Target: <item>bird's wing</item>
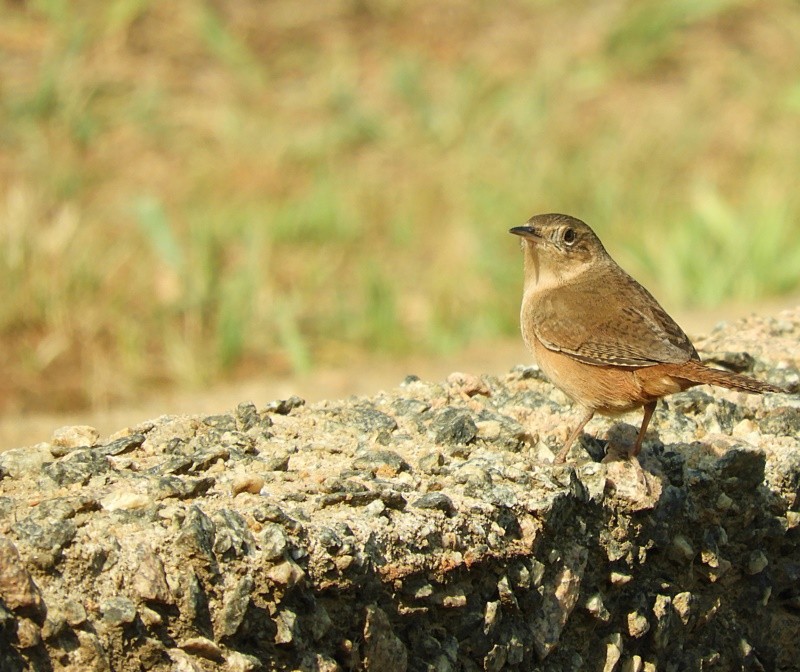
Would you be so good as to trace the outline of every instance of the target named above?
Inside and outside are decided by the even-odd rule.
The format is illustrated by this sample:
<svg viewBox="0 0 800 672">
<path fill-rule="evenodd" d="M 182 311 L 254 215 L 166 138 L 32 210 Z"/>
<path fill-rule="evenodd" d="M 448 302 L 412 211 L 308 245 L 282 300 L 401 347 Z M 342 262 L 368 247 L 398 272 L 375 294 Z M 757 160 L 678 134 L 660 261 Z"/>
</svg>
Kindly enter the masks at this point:
<svg viewBox="0 0 800 672">
<path fill-rule="evenodd" d="M 617 267 L 613 273 L 605 273 L 594 277 L 591 282 L 579 282 L 547 293 L 537 302 L 534 332 L 546 348 L 562 352 L 588 364 L 638 367 L 664 363 L 682 363 L 699 357 L 688 337 L 645 288 Z"/>
</svg>

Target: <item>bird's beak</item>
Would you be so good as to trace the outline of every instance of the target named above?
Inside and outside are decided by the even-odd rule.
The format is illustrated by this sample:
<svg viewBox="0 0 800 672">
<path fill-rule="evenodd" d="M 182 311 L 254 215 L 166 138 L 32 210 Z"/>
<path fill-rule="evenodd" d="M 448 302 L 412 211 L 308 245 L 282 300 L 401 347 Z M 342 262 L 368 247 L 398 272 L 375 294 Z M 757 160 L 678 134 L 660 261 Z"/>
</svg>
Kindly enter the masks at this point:
<svg viewBox="0 0 800 672">
<path fill-rule="evenodd" d="M 542 237 L 537 233 L 533 227 L 529 226 L 517 226 L 509 230 L 509 233 L 520 236 L 524 238 L 536 241 L 538 240 L 542 240 Z"/>
</svg>

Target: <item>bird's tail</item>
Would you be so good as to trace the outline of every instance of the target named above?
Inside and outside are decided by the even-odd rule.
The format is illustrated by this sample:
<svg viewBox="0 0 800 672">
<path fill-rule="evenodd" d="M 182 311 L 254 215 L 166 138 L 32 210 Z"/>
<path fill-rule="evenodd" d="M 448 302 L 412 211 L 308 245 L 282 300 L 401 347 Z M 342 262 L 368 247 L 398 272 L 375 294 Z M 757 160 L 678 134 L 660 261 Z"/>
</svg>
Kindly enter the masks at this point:
<svg viewBox="0 0 800 672">
<path fill-rule="evenodd" d="M 694 383 L 721 386 L 729 389 L 742 391 L 750 393 L 763 393 L 767 392 L 786 393 L 786 389 L 739 374 L 724 370 L 710 367 L 697 360 L 692 360 L 680 365 L 678 376 Z"/>
</svg>

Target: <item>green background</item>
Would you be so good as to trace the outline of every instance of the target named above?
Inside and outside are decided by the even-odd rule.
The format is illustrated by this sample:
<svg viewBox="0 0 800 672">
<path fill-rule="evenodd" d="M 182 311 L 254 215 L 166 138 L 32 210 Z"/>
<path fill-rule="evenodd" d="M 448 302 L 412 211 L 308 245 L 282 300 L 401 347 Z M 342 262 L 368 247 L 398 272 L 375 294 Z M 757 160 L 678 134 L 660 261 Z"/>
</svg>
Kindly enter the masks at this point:
<svg viewBox="0 0 800 672">
<path fill-rule="evenodd" d="M 0 33 L 0 280 L 5 289 L 0 307 L 4 408 L 70 407 L 131 398 L 156 385 L 200 386 L 227 376 L 307 370 L 373 353 L 438 353 L 516 333 L 521 281 L 519 242 L 506 232 L 537 212 L 566 212 L 590 222 L 615 258 L 671 309 L 797 293 L 800 282 L 800 13 L 791 1 L 486 2 L 231 0 L 1 1 Z"/>
</svg>

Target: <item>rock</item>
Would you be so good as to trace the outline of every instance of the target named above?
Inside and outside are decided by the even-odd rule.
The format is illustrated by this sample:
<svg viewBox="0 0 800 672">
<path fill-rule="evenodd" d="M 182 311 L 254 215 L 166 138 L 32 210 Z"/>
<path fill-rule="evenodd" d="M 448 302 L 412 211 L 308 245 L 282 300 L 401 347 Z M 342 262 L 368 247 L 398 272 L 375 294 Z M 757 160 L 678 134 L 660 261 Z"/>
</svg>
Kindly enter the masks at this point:
<svg viewBox="0 0 800 672">
<path fill-rule="evenodd" d="M 202 664 L 189 654 L 178 648 L 172 648 L 167 651 L 173 664 L 171 669 L 175 672 L 203 672 L 203 668 Z"/>
<path fill-rule="evenodd" d="M 0 452 L 0 481 L 4 478 L 18 479 L 36 475 L 40 473 L 44 465 L 53 461 L 51 447 L 47 444 L 41 444 L 28 448 L 18 448 Z"/>
<path fill-rule="evenodd" d="M 89 448 L 97 445 L 100 435 L 99 431 L 93 427 L 87 426 L 67 426 L 54 430 L 51 440 L 51 444 L 61 455 L 53 455 L 57 457 L 63 455 L 72 450 L 79 447 L 84 447 Z"/>
<path fill-rule="evenodd" d="M 146 507 L 152 503 L 152 499 L 146 494 L 128 490 L 115 490 L 100 500 L 100 504 L 106 511 L 130 510 L 141 509 Z"/>
<path fill-rule="evenodd" d="M 448 407 L 438 413 L 431 422 L 431 429 L 435 432 L 435 444 L 457 444 L 461 445 L 470 443 L 476 438 L 478 431 L 477 427 L 469 411 L 455 408 Z"/>
<path fill-rule="evenodd" d="M 71 543 L 77 533 L 77 527 L 72 520 L 59 518 L 55 512 L 53 516 L 42 515 L 48 507 L 44 507 L 43 509 L 12 525 L 11 529 L 19 540 L 19 545 L 28 546 L 43 553 L 37 556 L 37 564 L 44 569 L 48 569 L 57 562 L 64 548 Z"/>
<path fill-rule="evenodd" d="M 498 672 L 505 668 L 507 660 L 507 647 L 495 644 L 492 648 L 486 655 L 483 662 L 483 669 L 489 672 Z"/>
<path fill-rule="evenodd" d="M 472 374 L 458 372 L 449 375 L 446 382 L 457 391 L 467 397 L 471 397 L 477 395 L 489 396 L 491 393 L 489 388 L 479 377 Z"/>
<path fill-rule="evenodd" d="M 17 641 L 19 648 L 23 650 L 32 648 L 38 646 L 41 642 L 41 627 L 31 620 L 23 617 L 18 620 L 16 634 Z"/>
<path fill-rule="evenodd" d="M 724 480 L 727 485 L 734 491 L 756 488 L 763 482 L 765 473 L 766 460 L 763 452 L 745 447 L 736 447 L 727 451 L 718 461 L 715 467 L 718 477 Z"/>
<path fill-rule="evenodd" d="M 216 662 L 222 662 L 224 658 L 223 650 L 214 642 L 205 637 L 200 636 L 189 638 L 179 642 L 179 648 L 184 652 Z"/>
<path fill-rule="evenodd" d="M 235 412 L 236 428 L 242 431 L 248 431 L 262 424 L 262 419 L 259 415 L 256 406 L 251 402 L 242 402 L 237 407 Z M 267 426 L 272 426 L 272 421 L 267 419 Z"/>
<path fill-rule="evenodd" d="M 250 597 L 254 587 L 254 581 L 252 577 L 248 576 L 243 576 L 236 584 L 233 590 L 226 594 L 224 600 L 222 610 L 220 614 L 218 630 L 221 636 L 230 637 L 236 633 L 245 617 L 250 601 Z"/>
<path fill-rule="evenodd" d="M 255 544 L 255 539 L 249 529 L 246 521 L 243 516 L 236 511 L 227 508 L 223 508 L 215 512 L 212 517 L 215 529 L 214 548 L 215 557 L 240 557 L 250 554 Z"/>
<path fill-rule="evenodd" d="M 602 596 L 598 593 L 596 593 L 587 600 L 585 606 L 588 612 L 595 618 L 604 623 L 608 623 L 611 619 L 611 614 L 605 606 Z"/>
<path fill-rule="evenodd" d="M 437 451 L 428 453 L 421 457 L 418 462 L 418 468 L 423 472 L 427 474 L 434 474 L 439 473 L 440 469 L 445 463 L 445 459 L 441 452 Z"/>
<path fill-rule="evenodd" d="M 297 614 L 290 609 L 283 609 L 273 619 L 276 625 L 275 644 L 292 644 L 298 635 L 297 624 Z"/>
<path fill-rule="evenodd" d="M 652 609 L 656 622 L 653 638 L 654 645 L 659 650 L 664 650 L 669 646 L 670 642 L 673 613 L 671 598 L 663 593 L 656 596 Z"/>
<path fill-rule="evenodd" d="M 394 633 L 390 622 L 385 612 L 376 606 L 368 606 L 366 610 L 366 619 L 364 627 L 364 669 L 385 672 L 406 672 L 408 663 L 408 653 L 402 642 Z"/>
<path fill-rule="evenodd" d="M 189 558 L 198 558 L 206 561 L 215 562 L 213 550 L 216 528 L 210 518 L 197 506 L 193 505 L 189 509 L 181 526 L 181 530 L 175 540 L 175 545 L 184 550 Z"/>
<path fill-rule="evenodd" d="M 172 603 L 172 597 L 168 586 L 164 567 L 160 558 L 144 544 L 140 544 L 137 549 L 135 570 L 131 582 L 131 588 L 142 600 L 164 604 Z"/>
<path fill-rule="evenodd" d="M 393 432 L 397 427 L 397 422 L 393 417 L 369 404 L 363 403 L 355 406 L 333 408 L 327 412 L 336 419 L 336 422 L 357 429 L 366 434 L 377 434 L 381 432 Z"/>
<path fill-rule="evenodd" d="M 484 625 L 483 632 L 488 635 L 496 630 L 502 619 L 501 601 L 493 601 L 486 604 L 484 616 Z"/>
<path fill-rule="evenodd" d="M 172 498 L 176 498 L 190 500 L 208 491 L 215 483 L 214 479 L 209 477 L 197 478 L 193 478 L 173 476 L 165 476 L 154 480 L 149 483 L 148 494 L 153 500 L 158 501 Z"/>
<path fill-rule="evenodd" d="M 43 608 L 42 596 L 13 543 L 5 537 L 0 536 L 0 599 L 5 606 L 14 611 L 18 610 L 40 613 Z"/>
<path fill-rule="evenodd" d="M 67 623 L 74 628 L 81 626 L 87 621 L 87 614 L 83 605 L 80 601 L 73 599 L 67 599 L 64 603 L 63 610 L 64 616 Z"/>
<path fill-rule="evenodd" d="M 76 449 L 57 461 L 44 465 L 42 471 L 58 485 L 62 487 L 75 484 L 87 485 L 90 479 L 106 472 L 109 468 L 109 464 L 105 456 L 99 451 L 88 449 Z"/>
<path fill-rule="evenodd" d="M 622 672 L 642 672 L 644 669 L 644 663 L 641 657 L 637 653 L 624 662 L 622 669 Z"/>
<path fill-rule="evenodd" d="M 301 398 L 293 395 L 289 398 L 284 400 L 278 400 L 271 402 L 266 406 L 265 411 L 268 413 L 274 413 L 280 415 L 289 415 L 292 411 L 305 405 L 306 401 Z"/>
<path fill-rule="evenodd" d="M 114 626 L 119 626 L 132 623 L 136 616 L 136 608 L 133 602 L 128 598 L 121 596 L 117 596 L 108 599 L 100 604 L 100 610 L 102 614 L 103 621 L 109 625 Z"/>
<path fill-rule="evenodd" d="M 287 549 L 287 541 L 286 536 L 282 528 L 276 524 L 266 524 L 258 536 L 257 542 L 262 552 L 264 559 L 269 561 L 273 561 L 284 557 Z"/>
<path fill-rule="evenodd" d="M 221 432 L 228 432 L 235 431 L 237 427 L 236 418 L 231 414 L 222 414 L 218 415 L 214 415 L 203 418 L 203 423 Z"/>
<path fill-rule="evenodd" d="M 746 570 L 749 575 L 755 575 L 760 573 L 768 566 L 769 562 L 767 558 L 763 552 L 759 550 L 751 552 L 747 563 Z"/>
<path fill-rule="evenodd" d="M 230 485 L 231 491 L 234 496 L 241 493 L 245 492 L 256 495 L 260 493 L 266 481 L 263 475 L 255 474 L 242 474 L 233 478 Z"/>
<path fill-rule="evenodd" d="M 612 585 L 616 587 L 624 586 L 625 585 L 633 580 L 633 576 L 629 573 L 616 571 L 612 571 L 609 576 L 609 580 Z"/>
<path fill-rule="evenodd" d="M 690 541 L 683 534 L 678 534 L 673 538 L 670 550 L 671 550 L 673 556 L 681 563 L 687 563 L 692 561 L 695 555 L 695 551 Z"/>
<path fill-rule="evenodd" d="M 287 560 L 269 569 L 266 574 L 266 578 L 275 585 L 280 588 L 291 588 L 303 582 L 306 576 L 304 571 L 294 562 L 290 560 Z"/>
<path fill-rule="evenodd" d="M 433 509 L 442 511 L 448 516 L 454 514 L 455 507 L 450 497 L 440 492 L 431 492 L 415 500 L 412 504 L 415 507 L 421 509 Z"/>
<path fill-rule="evenodd" d="M 40 669 L 137 671 L 296 669 L 300 670 L 397 669 L 444 671 L 494 669 L 653 671 L 657 669 L 793 669 L 800 656 L 796 617 L 800 604 L 800 496 L 800 440 L 793 430 L 798 404 L 792 395 L 747 396 L 726 390 L 694 388 L 659 405 L 639 463 L 605 457 L 603 437 L 637 430 L 613 419 L 596 418 L 566 466 L 541 461 L 565 436 L 571 418 L 560 397 L 536 369 L 519 368 L 504 376 L 455 376 L 440 385 L 413 379 L 396 391 L 307 406 L 299 399 L 274 402 L 262 409 L 247 401 L 228 414 L 156 418 L 103 439 L 90 433 L 65 433 L 63 445 L 47 444 L 0 453 L 0 670 Z M 800 310 L 776 321 L 751 319 L 713 334 L 704 345 L 721 352 L 751 351 L 757 377 L 797 384 Z M 745 340 L 759 328 L 770 344 Z"/>
<path fill-rule="evenodd" d="M 540 659 L 546 658 L 558 643 L 564 627 L 577 603 L 588 556 L 586 549 L 574 544 L 566 548 L 561 567 L 555 574 L 551 583 L 546 585 L 541 608 L 533 623 L 533 644 Z"/>
<path fill-rule="evenodd" d="M 759 422 L 759 429 L 765 433 L 781 436 L 797 437 L 800 433 L 800 408 L 796 407 L 783 406 L 769 410 Z"/>
<path fill-rule="evenodd" d="M 402 471 L 406 471 L 410 470 L 410 466 L 400 455 L 393 451 L 389 450 L 366 451 L 353 461 L 353 468 L 360 471 L 368 471 L 373 474 L 377 474 L 383 476 L 393 476 Z"/>
<path fill-rule="evenodd" d="M 686 591 L 678 594 L 672 599 L 672 605 L 675 611 L 684 625 L 688 625 L 692 612 L 693 604 L 695 600 L 693 596 L 690 592 Z"/>
<path fill-rule="evenodd" d="M 602 672 L 614 672 L 617 668 L 623 652 L 622 648 L 623 644 L 621 635 L 619 633 L 615 633 L 610 636 L 606 644 L 606 654 Z"/>
<path fill-rule="evenodd" d="M 638 611 L 634 611 L 627 615 L 627 629 L 630 636 L 637 639 L 641 637 L 649 631 L 650 625 L 645 615 Z"/>
<path fill-rule="evenodd" d="M 119 438 L 99 447 L 97 450 L 103 455 L 110 456 L 117 456 L 137 449 L 142 446 L 146 439 L 145 435 L 141 434 L 131 434 Z"/>
<path fill-rule="evenodd" d="M 261 661 L 254 656 L 245 654 L 238 651 L 230 651 L 225 656 L 225 663 L 229 672 L 252 672 L 263 667 Z M 311 668 L 323 672 L 339 672 L 338 666 L 331 668 L 325 667 L 325 658 L 321 655 L 319 659 L 315 660 Z M 307 669 L 305 667 L 300 669 Z"/>
</svg>

